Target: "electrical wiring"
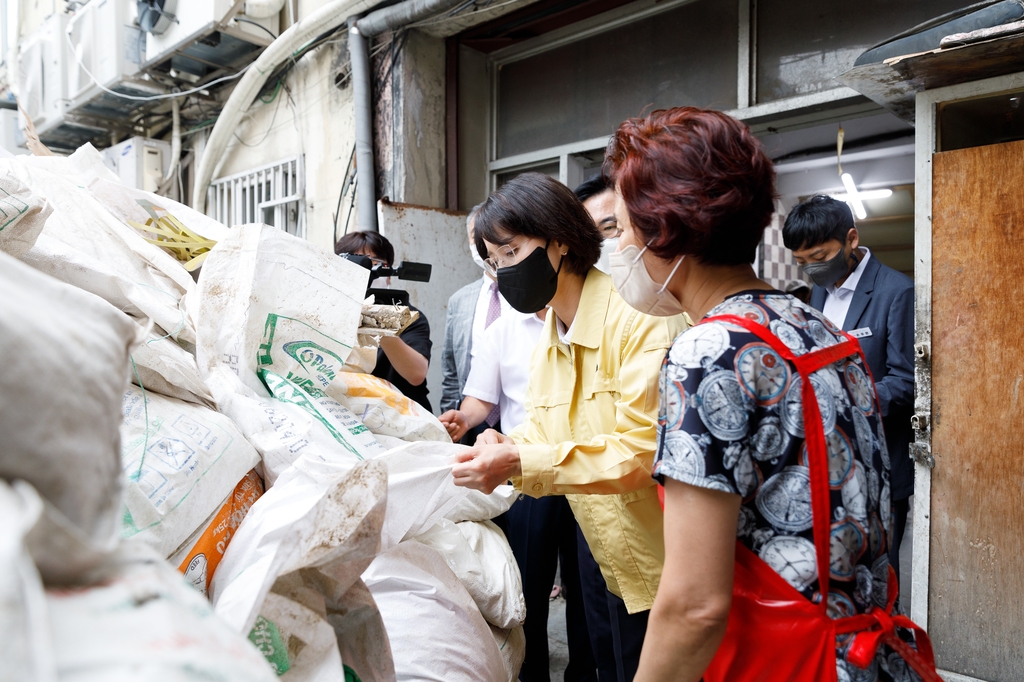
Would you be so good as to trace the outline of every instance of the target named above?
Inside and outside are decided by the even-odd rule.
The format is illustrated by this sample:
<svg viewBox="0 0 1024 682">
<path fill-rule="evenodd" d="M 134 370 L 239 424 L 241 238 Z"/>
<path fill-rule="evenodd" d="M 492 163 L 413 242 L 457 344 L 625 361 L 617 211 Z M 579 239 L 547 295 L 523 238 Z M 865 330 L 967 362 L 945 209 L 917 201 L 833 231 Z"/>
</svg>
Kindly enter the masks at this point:
<svg viewBox="0 0 1024 682">
<path fill-rule="evenodd" d="M 405 28 L 434 27 L 442 25 L 463 18 L 470 16 L 475 16 L 486 12 L 490 12 L 514 4 L 525 4 L 523 0 L 505 0 L 507 1 L 492 5 L 487 5 L 474 11 L 466 12 L 462 12 L 461 8 L 467 5 L 456 8 L 459 12 L 431 18 L 407 25 Z"/>
<path fill-rule="evenodd" d="M 245 142 L 235 131 L 234 135 L 235 139 L 244 146 L 249 147 L 256 147 L 263 143 L 267 139 L 274 128 L 274 124 L 276 120 L 277 115 L 280 108 L 281 100 L 278 99 L 269 125 L 263 136 L 258 142 L 252 143 Z"/>
<path fill-rule="evenodd" d="M 270 36 L 273 40 L 277 40 L 277 35 L 261 24 L 255 21 L 248 19 L 236 16 L 233 21 L 240 22 L 250 24 L 257 27 L 261 29 Z"/>
<path fill-rule="evenodd" d="M 260 101 L 266 104 L 272 103 L 276 98 L 283 82 L 283 78 L 279 78 L 274 89 L 272 94 L 269 100 L 262 97 L 263 96 L 257 97 Z"/>
<path fill-rule="evenodd" d="M 217 84 L 240 78 L 253 64 L 248 65 L 236 73 L 216 79 L 199 87 L 180 92 L 149 96 L 135 96 L 117 92 L 102 85 L 83 63 L 71 39 L 70 33 L 65 33 L 66 40 L 77 64 L 95 85 L 104 92 L 117 97 L 133 101 L 157 101 L 177 98 L 205 91 Z"/>
</svg>

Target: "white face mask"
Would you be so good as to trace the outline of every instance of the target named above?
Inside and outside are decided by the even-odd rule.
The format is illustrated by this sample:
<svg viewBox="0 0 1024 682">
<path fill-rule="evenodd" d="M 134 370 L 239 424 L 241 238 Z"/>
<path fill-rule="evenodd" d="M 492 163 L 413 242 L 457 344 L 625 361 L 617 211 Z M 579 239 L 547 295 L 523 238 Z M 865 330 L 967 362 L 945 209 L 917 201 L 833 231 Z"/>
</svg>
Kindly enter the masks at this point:
<svg viewBox="0 0 1024 682">
<path fill-rule="evenodd" d="M 610 256 L 618 249 L 619 239 L 617 236 L 616 238 L 605 239 L 602 244 L 601 254 L 598 261 L 594 266 L 599 270 L 610 275 Z"/>
<path fill-rule="evenodd" d="M 668 285 L 682 261 L 682 257 L 677 261 L 664 284 L 660 285 L 652 280 L 642 259 L 642 254 L 648 248 L 640 249 L 633 245 L 629 245 L 619 251 L 610 254 L 610 274 L 617 291 L 626 303 L 637 310 L 650 315 L 666 317 L 679 314 L 684 312 L 682 305 L 667 289 Z"/>
<path fill-rule="evenodd" d="M 483 259 L 479 254 L 476 248 L 475 244 L 471 244 L 470 247 L 471 256 L 474 262 L 486 273 L 490 272 L 488 267 Z"/>
</svg>

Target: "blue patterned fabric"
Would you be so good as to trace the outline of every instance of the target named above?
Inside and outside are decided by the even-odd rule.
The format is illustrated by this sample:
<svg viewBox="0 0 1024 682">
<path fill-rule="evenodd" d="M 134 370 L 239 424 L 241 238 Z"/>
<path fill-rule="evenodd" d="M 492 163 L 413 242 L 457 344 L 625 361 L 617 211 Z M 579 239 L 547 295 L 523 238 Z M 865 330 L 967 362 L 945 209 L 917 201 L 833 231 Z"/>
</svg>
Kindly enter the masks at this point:
<svg viewBox="0 0 1024 682">
<path fill-rule="evenodd" d="M 801 379 L 795 368 L 761 339 L 742 328 L 722 322 L 710 322 L 688 329 L 675 340 L 662 367 L 659 441 L 653 472 L 658 480 L 668 477 L 688 484 L 742 496 L 737 538 L 806 597 L 819 602 L 818 586 L 801 397 Z M 822 418 L 829 454 L 831 526 L 829 614 L 834 618 L 866 612 L 873 605 L 886 605 L 888 565 L 886 539 L 892 520 L 888 452 L 869 373 L 858 355 L 825 367 L 811 375 Z M 731 313 L 764 325 L 798 356 L 845 340 L 843 336 L 820 312 L 781 292 L 749 291 L 732 296 L 708 313 L 708 317 Z M 911 680 L 905 664 L 891 651 L 882 651 L 872 668 L 862 671 L 841 658 L 851 637 L 838 640 L 838 680 Z"/>
</svg>

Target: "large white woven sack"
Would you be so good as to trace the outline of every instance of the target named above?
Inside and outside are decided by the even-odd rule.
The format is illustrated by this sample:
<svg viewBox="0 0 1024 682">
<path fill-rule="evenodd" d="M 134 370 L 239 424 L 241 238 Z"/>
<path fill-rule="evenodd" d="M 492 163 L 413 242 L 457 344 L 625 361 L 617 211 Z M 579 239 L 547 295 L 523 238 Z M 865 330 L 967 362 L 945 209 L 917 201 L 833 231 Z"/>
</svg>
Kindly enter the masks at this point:
<svg viewBox="0 0 1024 682">
<path fill-rule="evenodd" d="M 469 593 L 436 550 L 421 543 L 412 541 L 401 543 L 375 559 L 362 576 L 380 610 L 392 649 L 397 680 L 424 682 L 500 682 L 507 679 L 506 666 L 490 629 Z"/>
<path fill-rule="evenodd" d="M 42 582 L 26 546 L 25 538 L 40 517 L 44 504 L 33 488 L 22 480 L 10 485 L 0 479 L 0 516 L 3 520 L 0 530 L 0 662 L 0 682 L 55 682 L 57 678 L 50 638 L 49 624 Z"/>
<path fill-rule="evenodd" d="M 199 375 L 194 354 L 184 349 L 168 335 L 151 331 L 146 341 L 139 344 L 133 351 L 132 356 L 134 363 L 131 381 L 150 392 L 210 407 L 215 406 L 212 396 Z"/>
<path fill-rule="evenodd" d="M 238 421 L 243 418 L 226 406 L 232 393 L 247 398 L 271 396 L 297 404 L 321 422 L 320 413 L 331 411 L 336 403 L 353 413 L 372 433 L 409 440 L 432 440 L 450 442 L 446 431 L 432 414 L 400 393 L 388 383 L 368 375 L 343 371 L 358 337 L 368 271 L 351 262 L 275 228 L 258 225 L 234 227 L 227 237 L 215 246 L 203 266 L 196 295 L 189 299 L 190 314 L 197 321 L 197 360 L 200 372 L 221 408 Z M 272 459 L 268 480 L 291 462 L 282 452 L 261 452 L 265 459 Z M 306 394 L 298 397 L 287 382 Z"/>
<path fill-rule="evenodd" d="M 498 527 L 488 521 L 455 523 L 444 519 L 432 528 L 414 539 L 437 550 L 465 587 L 490 625 L 506 630 L 522 625 L 526 617 L 526 608 L 519 569 L 505 536 Z"/>
<path fill-rule="evenodd" d="M 159 395 L 133 385 L 126 390 L 123 397 L 124 422 L 121 427 L 121 451 L 122 465 L 127 478 L 122 529 L 123 537 L 136 537 L 152 547 L 163 557 L 169 557 L 220 507 L 242 477 L 260 461 L 259 455 L 228 417 L 206 407 Z"/>
<path fill-rule="evenodd" d="M 48 590 L 47 595 L 53 646 L 59 678 L 63 682 L 193 682 L 197 680 L 217 680 L 221 682 L 275 682 L 277 676 L 253 643 L 215 617 L 208 601 L 182 579 L 177 571 L 141 543 L 123 543 L 104 581 L 96 587 L 71 590 Z"/>
<path fill-rule="evenodd" d="M 339 648 L 358 646 L 358 650 L 345 654 L 345 661 L 364 682 L 388 682 L 394 679 L 391 655 L 377 608 L 360 587 L 359 576 L 377 553 L 386 504 L 387 470 L 384 462 L 334 463 L 314 461 L 304 468 L 292 467 L 252 506 L 231 541 L 209 588 L 218 615 L 238 632 L 269 631 L 266 621 L 281 629 L 296 628 L 276 620 L 293 619 L 300 610 L 276 600 L 267 601 L 271 592 L 318 612 L 335 630 Z M 317 644 L 318 657 L 303 656 L 302 667 L 318 670 L 333 670 L 328 659 L 336 649 L 325 649 Z M 300 636 L 319 643 L 322 623 L 305 629 Z M 275 663 L 279 669 L 290 667 L 292 659 Z"/>
<path fill-rule="evenodd" d="M 117 178 L 104 166 L 101 155 L 90 145 L 85 145 L 69 157 L 19 157 L 8 161 L 11 172 L 35 194 L 45 199 L 53 210 L 34 246 L 21 259 L 56 278 L 96 294 L 128 314 L 142 321 L 151 320 L 173 338 L 188 344 L 195 344 L 194 324 L 185 314 L 184 297 L 195 288 L 192 278 L 176 259 L 159 247 L 146 241 L 140 233 L 113 215 L 86 187 L 100 180 L 117 182 Z"/>
<path fill-rule="evenodd" d="M 521 625 L 509 630 L 504 630 L 491 626 L 491 631 L 505 664 L 507 675 L 507 682 L 514 682 L 518 680 L 520 671 L 525 658 L 526 641 L 524 629 Z"/>
<path fill-rule="evenodd" d="M 129 347 L 135 342 L 136 326 L 127 316 L 95 296 L 47 276 L 5 254 L 0 255 L 0 346 L 9 360 L 0 377 L 0 434 L 4 434 L 0 455 L 0 477 L 26 480 L 88 539 L 104 547 L 117 537 L 122 499 L 120 444 L 121 398 L 129 380 Z"/>
<path fill-rule="evenodd" d="M 0 160 L 0 250 L 18 258 L 32 247 L 52 210 L 44 198 L 32 192 L 30 188 L 9 172 L 11 164 L 17 162 L 10 159 Z"/>
</svg>

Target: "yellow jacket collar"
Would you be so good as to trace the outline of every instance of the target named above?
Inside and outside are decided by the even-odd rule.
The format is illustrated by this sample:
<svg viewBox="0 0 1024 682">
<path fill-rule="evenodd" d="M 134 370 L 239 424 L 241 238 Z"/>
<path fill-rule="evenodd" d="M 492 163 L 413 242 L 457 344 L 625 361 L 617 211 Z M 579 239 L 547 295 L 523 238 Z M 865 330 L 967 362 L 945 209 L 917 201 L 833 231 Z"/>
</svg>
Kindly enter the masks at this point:
<svg viewBox="0 0 1024 682">
<path fill-rule="evenodd" d="M 573 344 L 593 349 L 598 348 L 602 342 L 610 298 L 613 290 L 613 284 L 610 276 L 592 267 L 586 276 L 575 318 L 572 324 L 572 335 L 571 340 Z M 547 340 L 549 347 L 557 346 L 559 342 L 554 312 L 552 311 Z"/>
</svg>

